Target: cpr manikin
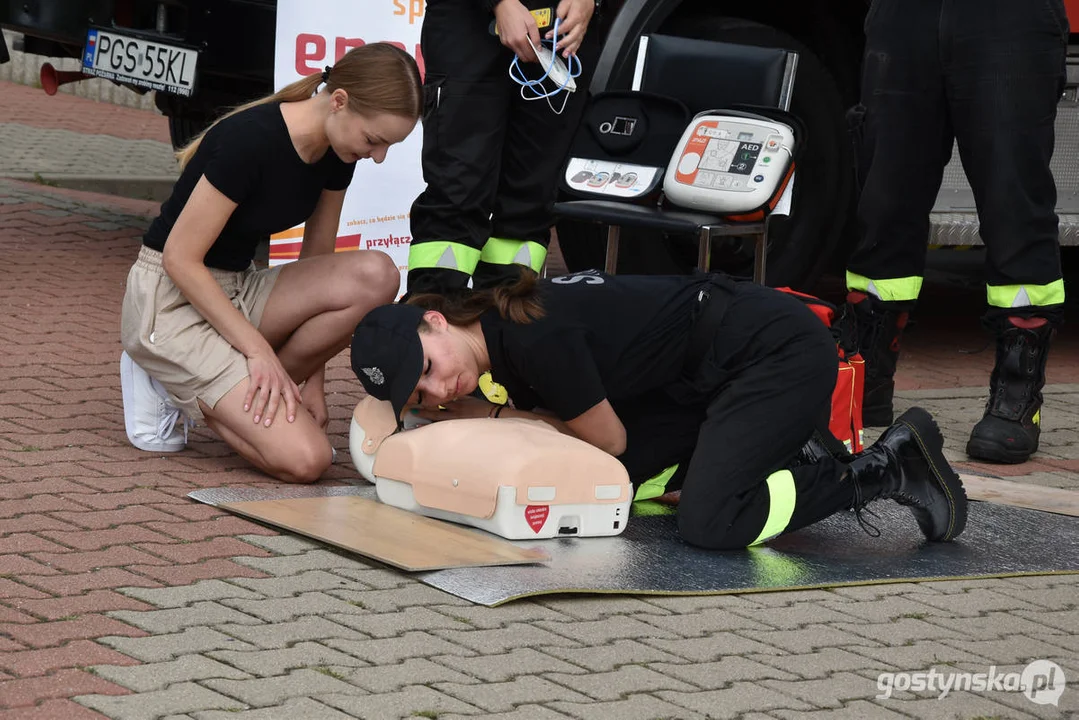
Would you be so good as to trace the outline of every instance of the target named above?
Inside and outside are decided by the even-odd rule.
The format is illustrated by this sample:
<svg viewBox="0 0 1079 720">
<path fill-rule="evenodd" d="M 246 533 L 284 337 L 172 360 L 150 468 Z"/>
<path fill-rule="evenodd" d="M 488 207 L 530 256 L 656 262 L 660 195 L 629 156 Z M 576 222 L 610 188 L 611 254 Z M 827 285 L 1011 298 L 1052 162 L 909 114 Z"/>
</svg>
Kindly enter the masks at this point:
<svg viewBox="0 0 1079 720">
<path fill-rule="evenodd" d="M 379 501 L 427 516 L 476 527 L 510 539 L 539 539 L 563 536 L 608 536 L 620 534 L 627 524 L 633 491 L 626 469 L 616 458 L 581 440 L 559 432 L 546 423 L 537 420 L 476 418 L 445 420 L 398 432 L 390 403 L 367 396 L 356 406 L 350 426 L 350 449 L 353 463 L 361 476 L 375 485 Z"/>
</svg>

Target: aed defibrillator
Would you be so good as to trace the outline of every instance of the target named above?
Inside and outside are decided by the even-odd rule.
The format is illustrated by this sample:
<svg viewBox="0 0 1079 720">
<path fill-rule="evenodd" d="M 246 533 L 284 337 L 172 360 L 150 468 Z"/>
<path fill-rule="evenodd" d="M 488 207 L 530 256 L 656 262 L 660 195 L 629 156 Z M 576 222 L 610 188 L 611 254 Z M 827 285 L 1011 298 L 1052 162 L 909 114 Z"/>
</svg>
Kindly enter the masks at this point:
<svg viewBox="0 0 1079 720">
<path fill-rule="evenodd" d="M 680 207 L 721 214 L 727 217 L 749 220 L 756 213 L 765 214 L 773 209 L 790 181 L 794 167 L 795 133 L 791 126 L 765 116 L 752 113 L 723 110 L 697 114 L 686 128 L 667 166 L 662 190 L 672 203 Z"/>
<path fill-rule="evenodd" d="M 390 403 L 367 396 L 356 406 L 350 425 L 350 450 L 353 464 L 364 479 L 374 484 L 379 501 L 419 514 L 471 526 L 514 540 L 618 535 L 625 529 L 634 492 L 625 467 L 613 456 L 579 439 L 559 432 L 543 421 L 512 418 L 482 418 L 446 420 L 398 431 Z"/>
</svg>

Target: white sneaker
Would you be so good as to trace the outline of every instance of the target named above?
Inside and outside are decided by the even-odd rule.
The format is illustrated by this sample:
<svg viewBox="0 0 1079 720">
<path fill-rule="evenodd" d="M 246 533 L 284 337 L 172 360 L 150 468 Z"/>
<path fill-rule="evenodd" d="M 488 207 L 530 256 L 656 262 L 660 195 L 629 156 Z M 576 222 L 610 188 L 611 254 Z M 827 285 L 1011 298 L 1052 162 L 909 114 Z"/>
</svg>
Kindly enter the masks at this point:
<svg viewBox="0 0 1079 720">
<path fill-rule="evenodd" d="M 169 400 L 167 392 L 159 382 L 151 377 L 124 351 L 121 356 L 121 381 L 126 431 L 130 442 L 137 448 L 151 452 L 178 452 L 186 447 L 189 427 L 194 427 L 194 422 Z"/>
</svg>

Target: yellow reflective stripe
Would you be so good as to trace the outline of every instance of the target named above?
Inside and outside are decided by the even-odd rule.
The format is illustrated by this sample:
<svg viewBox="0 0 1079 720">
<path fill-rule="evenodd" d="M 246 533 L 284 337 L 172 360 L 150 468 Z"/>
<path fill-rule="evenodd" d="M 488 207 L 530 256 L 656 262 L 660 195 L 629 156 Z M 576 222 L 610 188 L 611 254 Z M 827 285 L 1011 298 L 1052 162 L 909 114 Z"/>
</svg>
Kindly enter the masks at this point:
<svg viewBox="0 0 1079 720">
<path fill-rule="evenodd" d="M 1040 307 L 1063 304 L 1065 300 L 1065 292 L 1063 278 L 1046 285 L 1029 285 L 987 286 L 987 301 L 990 306 L 1002 308 L 1035 307 Z"/>
<path fill-rule="evenodd" d="M 457 270 L 471 276 L 474 272 L 481 255 L 480 251 L 464 244 L 446 241 L 430 241 L 410 244 L 408 262 L 409 269 L 436 268 L 445 268 Z"/>
<path fill-rule="evenodd" d="M 846 274 L 847 289 L 861 291 L 874 296 L 883 301 L 910 301 L 917 300 L 924 278 L 916 276 L 873 280 L 864 276 L 859 275 L 848 270 Z"/>
<path fill-rule="evenodd" d="M 757 545 L 773 538 L 783 532 L 789 524 L 795 508 L 796 500 L 796 491 L 792 473 L 788 470 L 781 470 L 769 475 L 766 481 L 768 486 L 770 502 L 769 512 L 765 525 L 758 537 L 749 546 Z"/>
<path fill-rule="evenodd" d="M 485 244 L 480 259 L 484 262 L 501 265 L 519 264 L 529 267 L 537 273 L 541 273 L 546 257 L 546 247 L 534 242 L 491 237 Z"/>
<path fill-rule="evenodd" d="M 649 479 L 639 486 L 634 497 L 634 502 L 653 498 L 661 496 L 665 493 L 667 484 L 680 465 L 676 464 L 671 466 Z"/>
</svg>

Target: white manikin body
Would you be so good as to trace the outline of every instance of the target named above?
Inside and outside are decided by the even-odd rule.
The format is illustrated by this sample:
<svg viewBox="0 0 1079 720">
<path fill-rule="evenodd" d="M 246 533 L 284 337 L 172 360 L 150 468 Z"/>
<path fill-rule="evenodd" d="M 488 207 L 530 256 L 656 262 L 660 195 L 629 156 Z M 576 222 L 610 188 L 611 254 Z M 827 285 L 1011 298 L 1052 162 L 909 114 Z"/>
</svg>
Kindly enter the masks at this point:
<svg viewBox="0 0 1079 720">
<path fill-rule="evenodd" d="M 396 433 L 390 404 L 367 397 L 357 405 L 350 426 L 350 449 L 353 463 L 362 477 L 375 485 L 379 501 L 427 516 L 480 528 L 508 539 L 539 539 L 570 536 L 609 536 L 621 534 L 627 524 L 633 491 L 625 468 L 617 459 L 582 441 L 563 434 L 543 422 L 517 419 L 466 419 L 442 421 Z"/>
</svg>

